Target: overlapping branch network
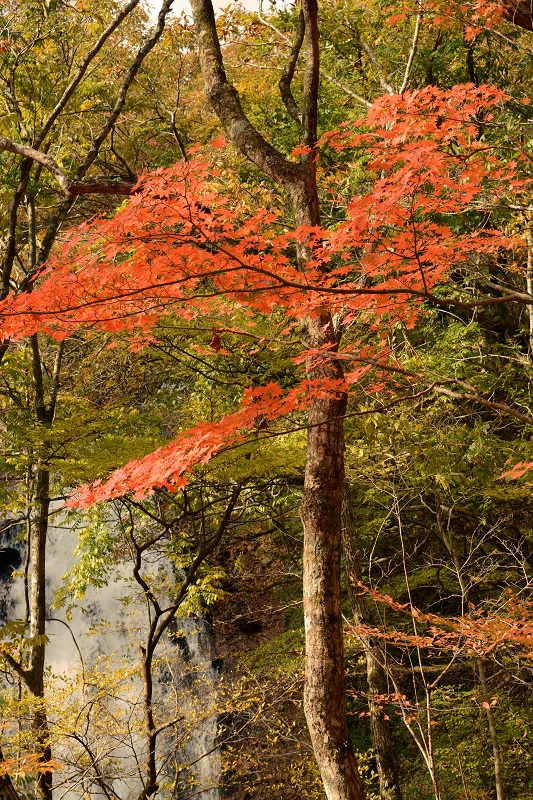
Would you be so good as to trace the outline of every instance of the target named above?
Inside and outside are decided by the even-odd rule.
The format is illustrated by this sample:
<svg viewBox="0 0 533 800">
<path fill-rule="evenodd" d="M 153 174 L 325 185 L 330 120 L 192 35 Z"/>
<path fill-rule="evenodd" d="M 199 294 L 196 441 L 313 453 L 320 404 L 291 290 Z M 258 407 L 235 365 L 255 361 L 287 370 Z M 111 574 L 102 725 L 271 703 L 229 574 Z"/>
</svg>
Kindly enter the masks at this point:
<svg viewBox="0 0 533 800">
<path fill-rule="evenodd" d="M 61 340 L 79 328 L 101 327 L 111 331 L 128 331 L 144 340 L 162 315 L 171 314 L 189 321 L 203 315 L 220 319 L 237 308 L 253 322 L 255 316 L 283 312 L 292 332 L 294 323 L 327 311 L 336 315 L 340 331 L 356 323 L 382 330 L 399 323 L 413 328 L 426 303 L 467 307 L 513 300 L 533 304 L 533 296 L 507 287 L 503 293 L 468 291 L 477 284 L 483 286 L 483 260 L 505 258 L 512 263 L 525 245 L 520 235 L 509 236 L 503 226 L 490 227 L 493 208 L 502 209 L 500 221 L 530 186 L 527 154 L 501 154 L 482 131 L 510 98 L 497 88 L 463 85 L 444 92 L 433 87 L 379 99 L 364 118 L 323 137 L 321 146 L 357 153 L 366 164 L 362 190 L 348 201 L 344 219 L 334 230 L 305 226 L 291 232 L 276 213 L 263 208 L 251 212 L 244 202 L 236 204 L 219 191 L 219 177 L 211 164 L 196 158 L 140 178 L 132 197 L 112 218 L 99 218 L 71 232 L 35 284 L 35 290 L 3 302 L 1 334 L 10 338 L 44 331 Z M 350 389 L 370 367 L 402 372 L 385 350 L 362 348 L 360 339 L 335 352 L 302 350 L 298 360 L 339 358 L 358 362 L 340 386 L 305 381 L 287 394 L 275 383 L 245 395 L 241 409 L 215 424 L 197 426 L 167 446 L 113 474 L 104 484 L 81 493 L 80 502 L 108 499 L 132 490 L 140 494 L 158 486 L 181 485 L 188 470 L 237 440 L 259 418 L 273 419 L 304 408 L 317 393 L 336 394 Z M 465 292 L 442 291 L 452 271 L 469 276 Z M 433 377 L 421 384 L 460 396 L 446 382 Z M 303 242 L 313 253 L 303 269 L 294 254 Z"/>
</svg>

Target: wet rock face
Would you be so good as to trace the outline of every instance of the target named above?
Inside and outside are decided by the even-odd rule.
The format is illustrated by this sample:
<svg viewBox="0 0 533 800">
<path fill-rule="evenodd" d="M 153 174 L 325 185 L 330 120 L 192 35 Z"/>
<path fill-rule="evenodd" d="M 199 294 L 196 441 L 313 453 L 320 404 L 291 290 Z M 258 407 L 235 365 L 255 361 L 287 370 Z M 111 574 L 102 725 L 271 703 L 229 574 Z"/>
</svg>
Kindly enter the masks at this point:
<svg viewBox="0 0 533 800">
<path fill-rule="evenodd" d="M 12 584 L 11 578 L 14 570 L 19 569 L 22 563 L 22 556 L 20 551 L 12 546 L 5 546 L 0 548 L 0 625 L 8 622 L 13 616 L 11 612 L 13 602 L 10 595 Z"/>
<path fill-rule="evenodd" d="M 18 569 L 21 565 L 22 561 L 19 551 L 12 547 L 4 547 L 0 549 L 0 580 L 9 580 L 14 570 Z"/>
</svg>

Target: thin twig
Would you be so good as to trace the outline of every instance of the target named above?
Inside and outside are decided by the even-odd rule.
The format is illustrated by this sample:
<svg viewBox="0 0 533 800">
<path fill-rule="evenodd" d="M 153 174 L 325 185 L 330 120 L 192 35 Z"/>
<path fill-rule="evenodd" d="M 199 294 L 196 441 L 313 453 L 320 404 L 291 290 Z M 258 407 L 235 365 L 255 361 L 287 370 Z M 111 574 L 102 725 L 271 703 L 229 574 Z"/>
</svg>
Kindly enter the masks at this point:
<svg viewBox="0 0 533 800">
<path fill-rule="evenodd" d="M 423 14 L 423 0 L 419 0 L 416 20 L 412 43 L 406 67 L 403 81 L 399 93 L 401 96 L 406 91 L 413 63 L 417 50 L 421 25 Z"/>
</svg>

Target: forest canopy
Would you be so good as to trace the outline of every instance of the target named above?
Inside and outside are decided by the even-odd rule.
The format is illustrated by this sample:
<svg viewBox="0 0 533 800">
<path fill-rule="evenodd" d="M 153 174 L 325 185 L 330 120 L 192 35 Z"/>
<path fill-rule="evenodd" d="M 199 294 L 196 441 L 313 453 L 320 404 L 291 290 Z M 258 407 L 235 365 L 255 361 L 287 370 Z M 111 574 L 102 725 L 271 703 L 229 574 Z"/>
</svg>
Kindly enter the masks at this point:
<svg viewBox="0 0 533 800">
<path fill-rule="evenodd" d="M 0 451 L 0 800 L 75 798 L 243 800 L 314 798 L 321 800 L 528 800 L 532 791 L 533 526 L 531 521 L 533 304 L 532 164 L 533 14 L 528 2 L 302 0 L 294 5 L 230 6 L 215 14 L 210 0 L 192 0 L 190 13 L 174 11 L 169 0 L 153 13 L 139 2 L 7 2 L 0 4 L 0 168 L 1 174 Z"/>
</svg>

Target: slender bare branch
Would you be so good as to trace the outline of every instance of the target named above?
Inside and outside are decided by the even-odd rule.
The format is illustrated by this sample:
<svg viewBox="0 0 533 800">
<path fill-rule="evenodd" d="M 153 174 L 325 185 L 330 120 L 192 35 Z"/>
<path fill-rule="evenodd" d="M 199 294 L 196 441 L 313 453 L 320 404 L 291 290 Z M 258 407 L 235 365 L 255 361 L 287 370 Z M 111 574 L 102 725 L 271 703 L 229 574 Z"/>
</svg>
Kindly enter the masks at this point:
<svg viewBox="0 0 533 800">
<path fill-rule="evenodd" d="M 86 187 L 93 185 L 91 181 L 83 181 L 86 174 L 98 156 L 101 146 L 111 132 L 124 107 L 129 89 L 135 78 L 139 69 L 148 53 L 155 47 L 164 30 L 166 18 L 170 11 L 173 0 L 164 0 L 158 15 L 157 23 L 150 36 L 139 49 L 132 63 L 121 84 L 115 105 L 101 129 L 94 138 L 83 162 L 79 165 L 72 183 L 73 192 L 63 201 L 51 219 L 42 240 L 35 267 L 24 279 L 19 288 L 19 293 L 25 291 L 39 273 L 43 265 L 48 258 L 58 231 L 71 209 L 77 195 L 76 187 L 83 182 Z M 95 193 L 94 189 L 85 193 Z"/>
<path fill-rule="evenodd" d="M 13 141 L 0 135 L 0 150 L 10 152 L 33 160 L 42 165 L 53 174 L 66 196 L 77 196 L 83 194 L 94 193 L 117 194 L 131 194 L 134 184 L 123 182 L 114 182 L 98 178 L 87 181 L 71 181 L 53 158 L 47 154 L 25 145 Z"/>
<path fill-rule="evenodd" d="M 149 37 L 139 49 L 122 83 L 113 109 L 105 123 L 94 139 L 84 161 L 76 172 L 76 180 L 81 180 L 98 155 L 100 147 L 112 130 L 124 107 L 128 91 L 136 76 L 139 69 L 148 53 L 152 50 L 160 38 L 165 28 L 166 18 L 172 8 L 173 0 L 163 0 L 154 29 Z"/>
<path fill-rule="evenodd" d="M 298 27 L 294 43 L 291 49 L 288 60 L 278 84 L 281 97 L 290 116 L 298 123 L 302 123 L 302 114 L 292 94 L 291 85 L 294 75 L 296 66 L 304 39 L 305 33 L 305 21 L 303 11 L 300 11 Z"/>
<path fill-rule="evenodd" d="M 145 777 L 144 786 L 136 800 L 146 800 L 158 790 L 157 777 L 156 745 L 159 734 L 168 727 L 177 723 L 179 719 L 174 720 L 167 724 L 156 726 L 154 717 L 153 694 L 153 678 L 152 671 L 154 654 L 161 637 L 175 617 L 200 566 L 220 542 L 229 524 L 242 488 L 240 484 L 233 488 L 227 507 L 215 535 L 199 549 L 186 574 L 176 597 L 168 608 L 162 609 L 150 586 L 140 574 L 141 558 L 141 549 L 135 541 L 132 528 L 130 535 L 135 551 L 134 577 L 151 603 L 154 614 L 144 645 L 141 649 L 143 655 L 142 666 L 144 688 L 143 695 L 144 716 L 147 742 L 145 765 Z"/>
<path fill-rule="evenodd" d="M 405 70 L 403 81 L 399 93 L 403 95 L 408 85 L 414 59 L 417 51 L 423 13 L 423 0 L 419 0 L 414 32 L 412 43 Z"/>
<path fill-rule="evenodd" d="M 60 386 L 60 380 L 61 366 L 65 343 L 64 341 L 59 342 L 56 353 L 52 375 L 49 400 L 48 406 L 52 414 L 55 412 L 57 397 Z"/>
<path fill-rule="evenodd" d="M 470 401 L 479 404 L 496 411 L 500 411 L 529 425 L 533 425 L 533 415 L 522 413 L 508 404 L 490 400 L 484 396 L 473 386 L 459 379 L 439 377 L 435 378 L 426 378 L 418 373 L 402 368 L 397 365 L 383 363 L 377 359 L 365 358 L 349 354 L 345 358 L 360 363 L 370 364 L 384 371 L 404 376 L 431 388 L 434 392 L 446 395 L 454 399 Z M 461 392 L 447 387 L 454 385 L 465 390 Z M 340 354 L 337 358 L 343 358 Z"/>
<path fill-rule="evenodd" d="M 86 56 L 77 73 L 67 87 L 33 142 L 33 149 L 38 151 L 54 123 L 81 81 L 91 63 L 100 51 L 109 37 L 138 4 L 139 0 L 131 0 L 117 15 L 106 29 Z M 16 234 L 18 209 L 24 197 L 34 157 L 25 157 L 20 168 L 20 179 L 9 209 L 5 251 L 2 267 L 2 286 L 0 292 L 0 299 L 5 298 L 9 292 L 9 285 L 11 277 L 12 268 L 16 253 Z M 4 354 L 4 344 L 0 349 L 0 361 Z"/>
<path fill-rule="evenodd" d="M 355 92 L 329 73 L 321 69 L 321 77 L 334 85 L 366 107 L 371 107 L 372 103 L 360 95 Z M 291 39 L 275 25 L 262 15 L 262 1 L 260 1 L 259 8 L 257 15 L 258 19 L 264 26 L 269 28 L 288 44 L 292 46 Z"/>
<path fill-rule="evenodd" d="M 29 177 L 33 161 L 27 158 L 21 163 L 19 183 L 16 189 L 9 207 L 7 227 L 5 239 L 5 251 L 2 266 L 2 286 L 0 292 L 0 301 L 6 298 L 9 293 L 13 265 L 16 255 L 16 243 L 17 221 L 18 211 L 25 195 Z"/>
<path fill-rule="evenodd" d="M 4 659 L 14 672 L 25 682 L 28 680 L 29 671 L 23 668 L 21 664 L 7 651 L 3 651 L 0 655 L 1 658 Z"/>
<path fill-rule="evenodd" d="M 387 80 L 385 74 L 377 57 L 372 47 L 361 37 L 359 37 L 360 44 L 367 54 L 375 68 L 377 73 L 380 86 L 385 93 L 392 94 L 396 94 L 395 88 Z"/>
<path fill-rule="evenodd" d="M 363 105 L 368 108 L 372 107 L 372 103 L 362 96 L 355 92 L 330 74 L 322 71 L 322 76 L 328 80 L 331 83 L 339 88 L 355 100 Z"/>
<path fill-rule="evenodd" d="M 64 91 L 61 97 L 50 114 L 33 143 L 37 149 L 42 143 L 56 120 L 65 107 L 74 92 L 80 83 L 91 63 L 101 50 L 106 41 L 119 26 L 122 22 L 139 4 L 140 0 L 131 0 L 114 18 L 110 24 L 101 35 L 93 47 L 86 55 L 76 74 Z"/>
<path fill-rule="evenodd" d="M 318 16 L 318 8 L 316 0 L 307 0 L 303 5 L 304 32 L 305 38 L 305 58 L 304 81 L 302 112 L 302 134 L 301 143 L 311 148 L 315 147 L 317 139 L 318 103 L 318 93 L 320 73 L 320 62 Z M 309 156 L 309 161 L 315 162 L 317 156 L 313 154 Z"/>
<path fill-rule="evenodd" d="M 502 6 L 504 17 L 512 23 L 529 31 L 533 31 L 533 7 L 530 0 L 500 0 L 500 5 Z"/>
</svg>

